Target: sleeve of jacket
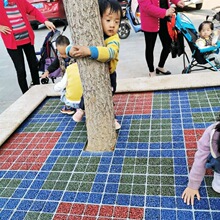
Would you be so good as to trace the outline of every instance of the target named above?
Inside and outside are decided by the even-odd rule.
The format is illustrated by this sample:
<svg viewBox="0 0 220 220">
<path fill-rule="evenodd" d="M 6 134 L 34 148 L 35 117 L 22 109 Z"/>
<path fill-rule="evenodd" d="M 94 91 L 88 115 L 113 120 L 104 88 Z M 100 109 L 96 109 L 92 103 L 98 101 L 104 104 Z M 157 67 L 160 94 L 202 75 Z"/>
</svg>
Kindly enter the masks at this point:
<svg viewBox="0 0 220 220">
<path fill-rule="evenodd" d="M 35 19 L 41 23 L 43 23 L 48 20 L 41 12 L 30 3 L 26 0 L 20 0 L 18 1 L 23 1 L 25 6 L 26 12 L 26 13 L 35 17 Z"/>
<path fill-rule="evenodd" d="M 51 73 L 58 69 L 60 66 L 59 60 L 58 57 L 56 57 L 49 67 L 47 69 L 49 73 Z"/>
<path fill-rule="evenodd" d="M 66 88 L 67 84 L 67 74 L 64 74 L 64 75 L 61 80 L 60 82 L 59 80 L 59 82 L 55 84 L 54 89 L 54 91 L 59 92 L 60 92 L 64 89 Z"/>
<path fill-rule="evenodd" d="M 206 171 L 206 167 L 205 167 L 207 159 L 210 153 L 210 136 L 213 125 L 211 125 L 205 130 L 202 136 L 198 142 L 197 143 L 197 152 L 195 153 L 194 162 L 191 169 L 189 176 L 189 180 L 188 187 L 192 188 L 193 189 L 199 189 L 199 188 L 204 177 Z"/>
<path fill-rule="evenodd" d="M 118 57 L 120 42 L 120 40 L 117 34 L 105 40 L 106 45 L 105 47 L 97 46 L 98 47 L 92 46 L 90 47 L 91 55 L 90 59 L 94 59 L 100 62 L 108 62 L 112 60 L 117 58 Z"/>
</svg>

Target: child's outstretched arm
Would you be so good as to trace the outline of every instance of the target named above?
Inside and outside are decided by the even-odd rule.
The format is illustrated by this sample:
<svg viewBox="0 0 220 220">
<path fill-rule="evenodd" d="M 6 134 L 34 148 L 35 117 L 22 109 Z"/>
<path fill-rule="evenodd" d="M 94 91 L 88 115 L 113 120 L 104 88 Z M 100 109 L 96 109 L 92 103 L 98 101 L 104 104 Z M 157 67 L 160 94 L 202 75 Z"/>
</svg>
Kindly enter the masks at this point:
<svg viewBox="0 0 220 220">
<path fill-rule="evenodd" d="M 208 157 L 210 153 L 210 135 L 212 130 L 215 125 L 213 124 L 207 128 L 204 132 L 202 136 L 197 143 L 197 151 L 195 154 L 194 162 L 190 171 L 189 178 L 188 186 L 187 187 L 184 191 L 182 195 L 184 202 L 188 204 L 186 205 L 194 204 L 194 196 L 196 195 L 199 201 L 200 199 L 200 195 L 198 190 L 204 177 L 206 169 L 205 165 Z"/>
</svg>

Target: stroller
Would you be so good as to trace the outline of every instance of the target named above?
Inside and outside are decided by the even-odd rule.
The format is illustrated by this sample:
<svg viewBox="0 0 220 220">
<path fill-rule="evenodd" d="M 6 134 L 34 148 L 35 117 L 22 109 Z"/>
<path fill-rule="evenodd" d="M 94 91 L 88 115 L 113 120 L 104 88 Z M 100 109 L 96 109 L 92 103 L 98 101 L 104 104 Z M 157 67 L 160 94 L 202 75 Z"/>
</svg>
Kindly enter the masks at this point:
<svg viewBox="0 0 220 220">
<path fill-rule="evenodd" d="M 169 24 L 169 21 L 168 24 L 168 30 L 170 35 L 172 39 L 172 43 L 171 48 L 172 57 L 175 58 L 175 54 L 179 56 L 183 53 L 183 60 L 184 68 L 182 72 L 183 73 L 189 73 L 192 71 L 207 69 L 214 71 L 218 71 L 218 70 L 214 64 L 212 63 L 213 59 L 208 59 L 205 55 L 214 52 L 212 51 L 218 52 L 220 47 L 220 41 L 217 41 L 216 45 L 214 46 L 210 46 L 203 48 L 199 48 L 195 43 L 198 38 L 198 34 L 191 20 L 185 15 L 181 13 L 177 13 L 175 17 L 175 27 L 172 27 L 173 24 Z M 192 53 L 191 62 L 189 59 L 185 51 L 184 41 L 183 38 L 186 40 Z M 188 65 L 186 65 L 186 64 L 186 59 L 188 63 Z M 209 66 L 205 65 L 208 64 Z M 177 52 L 180 51 L 182 52 Z"/>
<path fill-rule="evenodd" d="M 64 32 L 67 26 L 64 26 L 62 33 L 58 30 L 55 30 L 55 32 L 51 31 L 47 34 L 43 43 L 42 47 L 39 52 L 36 52 L 36 55 L 41 57 L 40 58 L 38 61 L 38 70 L 43 73 L 54 60 L 57 56 L 57 51 L 55 47 L 55 43 L 57 38 Z M 50 72 L 50 77 L 53 83 L 54 83 L 56 78 L 62 76 L 62 72 L 60 68 L 55 71 L 51 73 Z M 42 78 L 41 81 L 42 84 L 48 84 L 49 82 L 49 78 Z"/>
</svg>

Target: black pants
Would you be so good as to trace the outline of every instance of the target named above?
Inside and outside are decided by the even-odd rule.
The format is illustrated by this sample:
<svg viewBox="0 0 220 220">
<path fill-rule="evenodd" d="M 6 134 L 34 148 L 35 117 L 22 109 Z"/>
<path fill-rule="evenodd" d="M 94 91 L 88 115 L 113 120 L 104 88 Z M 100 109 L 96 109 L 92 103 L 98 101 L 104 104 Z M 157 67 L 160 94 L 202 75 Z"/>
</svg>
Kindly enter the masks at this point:
<svg viewBox="0 0 220 220">
<path fill-rule="evenodd" d="M 117 83 L 116 78 L 117 80 L 117 75 L 115 71 L 114 73 L 110 74 L 110 81 L 112 89 L 112 95 L 114 95 L 116 91 Z M 82 95 L 79 105 L 79 107 L 80 109 L 85 110 L 84 99 Z"/>
<path fill-rule="evenodd" d="M 26 78 L 26 72 L 25 67 L 24 56 L 23 52 L 24 50 L 31 74 L 33 85 L 40 84 L 38 70 L 38 65 L 36 56 L 34 48 L 34 46 L 30 44 L 26 44 L 24 45 L 18 46 L 17 49 L 13 50 L 11 49 L 7 49 L 8 53 L 10 56 L 13 62 L 17 73 L 17 77 L 19 85 L 22 91 L 22 93 L 24 93 L 28 90 L 28 86 Z"/>
<path fill-rule="evenodd" d="M 154 71 L 154 49 L 157 36 L 158 33 L 162 44 L 162 49 L 158 66 L 159 67 L 163 68 L 170 52 L 170 48 L 172 40 L 171 39 L 168 32 L 167 25 L 167 20 L 165 19 L 160 19 L 160 28 L 159 32 L 144 32 L 145 38 L 145 46 L 146 44 L 145 55 L 146 61 L 148 65 L 149 71 L 152 72 Z"/>
</svg>

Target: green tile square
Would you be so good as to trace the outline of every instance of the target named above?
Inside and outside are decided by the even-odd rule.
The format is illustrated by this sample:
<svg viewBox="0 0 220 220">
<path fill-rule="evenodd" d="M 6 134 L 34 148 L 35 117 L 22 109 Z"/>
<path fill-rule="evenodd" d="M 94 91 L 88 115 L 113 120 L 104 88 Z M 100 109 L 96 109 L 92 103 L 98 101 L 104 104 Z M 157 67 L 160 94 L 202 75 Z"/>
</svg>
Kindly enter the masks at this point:
<svg viewBox="0 0 220 220">
<path fill-rule="evenodd" d="M 134 171 L 135 167 L 132 165 L 124 165 L 123 168 L 122 173 L 134 173 Z"/>
<path fill-rule="evenodd" d="M 160 176 L 153 176 L 149 175 L 147 178 L 147 184 L 158 185 L 160 185 Z"/>
<path fill-rule="evenodd" d="M 175 193 L 174 186 L 164 186 L 164 184 L 161 188 L 161 195 L 164 196 L 175 196 Z"/>
<path fill-rule="evenodd" d="M 132 194 L 145 195 L 145 185 L 133 185 L 132 190 Z"/>
<path fill-rule="evenodd" d="M 149 158 L 148 163 L 148 165 L 160 165 L 160 158 Z"/>
<path fill-rule="evenodd" d="M 139 136 L 140 131 L 138 130 L 139 131 L 135 130 L 131 130 L 129 133 L 129 136 L 136 136 L 134 137 Z"/>
<path fill-rule="evenodd" d="M 142 174 L 146 174 L 147 172 L 147 166 L 146 165 L 144 166 L 135 166 L 135 173 Z"/>
<path fill-rule="evenodd" d="M 119 188 L 118 193 L 125 194 L 131 194 L 132 186 L 133 185 L 125 184 L 120 184 Z"/>
<path fill-rule="evenodd" d="M 173 187 L 174 183 L 174 177 L 172 176 L 161 176 L 161 185 L 172 185 Z"/>
<path fill-rule="evenodd" d="M 18 186 L 21 182 L 21 180 L 16 179 L 12 179 L 7 186 L 8 187 L 13 188 L 17 188 Z"/>
<path fill-rule="evenodd" d="M 59 178 L 60 172 L 51 172 L 47 178 L 47 180 L 57 180 Z"/>
<path fill-rule="evenodd" d="M 133 183 L 136 184 L 146 184 L 146 176 L 144 175 L 134 175 Z"/>
<path fill-rule="evenodd" d="M 64 166 L 64 164 L 55 164 L 53 167 L 52 171 L 62 171 L 62 170 Z"/>
<path fill-rule="evenodd" d="M 78 191 L 85 192 L 89 192 L 91 190 L 93 183 L 92 182 L 88 183 L 90 182 L 82 182 L 78 190 Z"/>
<path fill-rule="evenodd" d="M 173 174 L 174 172 L 173 167 L 169 166 L 161 166 L 161 174 Z"/>
<path fill-rule="evenodd" d="M 55 181 L 46 181 L 43 186 L 42 189 L 53 189 L 55 184 Z"/>
<path fill-rule="evenodd" d="M 121 176 L 120 183 L 132 183 L 133 179 L 133 175 L 124 175 L 124 174 Z"/>
<path fill-rule="evenodd" d="M 0 193 L 0 197 L 11 197 L 15 191 L 15 189 L 13 188 L 6 188 L 1 192 Z"/>
<path fill-rule="evenodd" d="M 134 143 L 139 142 L 139 137 L 137 136 L 138 137 L 130 136 L 129 135 L 128 142 L 133 142 Z"/>
<path fill-rule="evenodd" d="M 130 127 L 130 131 L 133 130 L 139 130 L 140 129 L 140 125 L 134 124 L 133 123 Z"/>
<path fill-rule="evenodd" d="M 82 164 L 81 163 L 85 164 L 89 163 L 90 157 L 80 157 L 78 161 L 78 164 Z"/>
<path fill-rule="evenodd" d="M 73 171 L 75 166 L 75 164 L 71 164 L 67 163 L 69 164 L 65 164 L 63 168 L 63 172 L 68 171 Z"/>
<path fill-rule="evenodd" d="M 152 136 L 150 137 L 156 136 L 158 138 L 160 135 L 160 130 L 152 130 L 150 134 Z"/>
<path fill-rule="evenodd" d="M 85 164 L 77 164 L 75 168 L 74 172 L 84 172 L 86 168 Z"/>
<path fill-rule="evenodd" d="M 147 160 L 149 159 L 145 158 L 136 158 L 135 163 L 137 165 L 145 165 L 146 167 L 147 163 Z"/>
<path fill-rule="evenodd" d="M 86 174 L 83 176 L 83 180 L 81 181 L 86 182 L 93 182 L 95 177 L 95 174 L 84 173 Z"/>
<path fill-rule="evenodd" d="M 68 191 L 78 191 L 80 184 L 80 182 L 69 182 L 67 188 Z"/>
<path fill-rule="evenodd" d="M 49 220 L 53 219 L 53 214 L 43 213 L 41 213 L 37 220 Z M 35 218 L 31 219 L 34 220 L 34 219 Z"/>
<path fill-rule="evenodd" d="M 24 220 L 31 220 L 38 219 L 38 216 L 41 214 L 38 212 L 28 212 L 26 215 Z"/>
<path fill-rule="evenodd" d="M 71 176 L 71 181 L 82 181 L 83 177 L 84 177 L 84 173 L 74 173 L 72 177 Z"/>
<path fill-rule="evenodd" d="M 161 158 L 161 165 L 173 165 L 173 158 Z"/>
<path fill-rule="evenodd" d="M 214 191 L 212 187 L 206 187 L 208 197 L 211 198 L 220 198 L 220 194 Z"/>
<path fill-rule="evenodd" d="M 63 164 L 61 163 L 66 163 L 68 159 L 68 157 L 59 157 L 56 162 L 57 164 L 59 163 Z"/>
<path fill-rule="evenodd" d="M 78 158 L 76 157 L 69 157 L 66 163 L 70 164 L 68 163 L 72 164 L 75 164 L 77 162 Z"/>
<path fill-rule="evenodd" d="M 160 195 L 160 188 L 162 188 L 158 185 L 147 185 L 147 193 L 145 194 L 150 195 L 151 195 L 155 196 Z"/>
<path fill-rule="evenodd" d="M 160 166 L 148 166 L 148 174 L 160 174 L 161 173 L 160 168 Z"/>
<path fill-rule="evenodd" d="M 69 180 L 71 175 L 73 174 L 71 173 L 64 172 L 66 173 L 62 172 L 59 177 L 59 180 L 64 181 L 68 181 Z"/>
<path fill-rule="evenodd" d="M 86 172 L 92 172 L 93 173 L 97 171 L 97 169 L 98 165 L 88 165 L 86 168 Z"/>
<path fill-rule="evenodd" d="M 100 157 L 91 157 L 89 163 L 92 164 L 99 164 L 100 160 Z"/>
<path fill-rule="evenodd" d="M 160 137 L 155 136 L 151 136 L 150 138 L 150 142 L 154 143 L 159 142 L 160 142 Z"/>
<path fill-rule="evenodd" d="M 167 136 L 161 136 L 161 141 L 164 142 L 172 142 L 172 138 L 173 137 L 169 136 L 165 135 Z"/>
<path fill-rule="evenodd" d="M 125 158 L 124 160 L 124 164 L 129 165 L 127 164 L 131 165 L 135 164 L 135 158 Z"/>
</svg>

